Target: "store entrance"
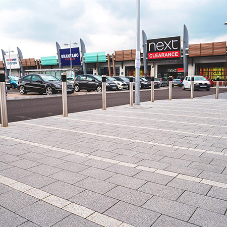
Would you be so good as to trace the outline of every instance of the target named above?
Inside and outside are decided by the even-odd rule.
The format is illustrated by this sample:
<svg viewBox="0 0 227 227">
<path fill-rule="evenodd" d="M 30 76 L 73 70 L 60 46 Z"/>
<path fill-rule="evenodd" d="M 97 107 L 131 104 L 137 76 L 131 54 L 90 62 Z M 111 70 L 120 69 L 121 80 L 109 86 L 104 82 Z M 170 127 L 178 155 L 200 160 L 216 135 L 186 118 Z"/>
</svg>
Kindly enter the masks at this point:
<svg viewBox="0 0 227 227">
<path fill-rule="evenodd" d="M 158 78 L 166 78 L 166 79 L 171 76 L 174 78 L 172 79 L 179 79 L 183 80 L 184 78 L 184 70 L 183 65 L 159 65 L 158 68 Z"/>
</svg>

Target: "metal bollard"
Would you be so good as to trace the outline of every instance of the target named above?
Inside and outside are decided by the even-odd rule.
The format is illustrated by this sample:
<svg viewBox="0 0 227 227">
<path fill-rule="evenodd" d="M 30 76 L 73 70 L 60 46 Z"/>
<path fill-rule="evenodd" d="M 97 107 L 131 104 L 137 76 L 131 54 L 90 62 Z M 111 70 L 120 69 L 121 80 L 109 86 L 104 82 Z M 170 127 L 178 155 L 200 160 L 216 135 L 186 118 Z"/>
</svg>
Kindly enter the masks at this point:
<svg viewBox="0 0 227 227">
<path fill-rule="evenodd" d="M 0 73 L 0 94 L 1 110 L 1 126 L 4 127 L 8 127 L 8 118 L 7 111 L 6 98 L 6 94 L 5 79 L 5 75 L 2 71 L 2 73 Z"/>
<path fill-rule="evenodd" d="M 154 102 L 154 77 L 151 77 L 151 102 Z"/>
<path fill-rule="evenodd" d="M 216 85 L 216 99 L 218 99 L 219 95 L 219 78 L 217 76 Z"/>
<path fill-rule="evenodd" d="M 102 77 L 102 110 L 106 110 L 106 77 L 104 74 Z"/>
<path fill-rule="evenodd" d="M 68 117 L 68 113 L 67 98 L 67 86 L 66 77 L 66 73 L 62 73 L 61 78 L 62 76 L 62 97 L 63 113 L 63 117 Z"/>
<path fill-rule="evenodd" d="M 169 100 L 172 100 L 172 77 L 169 77 Z"/>
<path fill-rule="evenodd" d="M 194 76 L 192 76 L 191 79 L 191 99 L 193 99 L 194 93 Z"/>
<path fill-rule="evenodd" d="M 133 77 L 130 77 L 129 81 L 130 79 L 130 106 L 133 106 Z"/>
</svg>

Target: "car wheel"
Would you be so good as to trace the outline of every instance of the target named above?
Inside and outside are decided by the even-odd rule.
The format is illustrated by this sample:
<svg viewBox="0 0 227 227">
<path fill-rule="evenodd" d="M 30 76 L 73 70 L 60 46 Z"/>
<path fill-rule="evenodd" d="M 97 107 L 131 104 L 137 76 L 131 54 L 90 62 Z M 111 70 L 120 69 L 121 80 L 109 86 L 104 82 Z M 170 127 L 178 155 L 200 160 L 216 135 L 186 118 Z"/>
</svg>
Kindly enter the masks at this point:
<svg viewBox="0 0 227 227">
<path fill-rule="evenodd" d="M 96 92 L 102 92 L 102 87 L 100 86 L 98 86 L 96 90 L 98 91 Z"/>
<path fill-rule="evenodd" d="M 74 88 L 75 92 L 79 92 L 80 91 L 80 87 L 77 85 L 76 84 Z"/>
<path fill-rule="evenodd" d="M 52 95 L 53 93 L 53 89 L 51 87 L 47 87 L 46 90 L 46 94 L 48 95 Z"/>
<path fill-rule="evenodd" d="M 87 88 L 87 92 L 90 92 L 92 90 L 88 89 Z"/>
<path fill-rule="evenodd" d="M 19 93 L 22 95 L 27 93 L 24 86 L 20 86 Z"/>
</svg>

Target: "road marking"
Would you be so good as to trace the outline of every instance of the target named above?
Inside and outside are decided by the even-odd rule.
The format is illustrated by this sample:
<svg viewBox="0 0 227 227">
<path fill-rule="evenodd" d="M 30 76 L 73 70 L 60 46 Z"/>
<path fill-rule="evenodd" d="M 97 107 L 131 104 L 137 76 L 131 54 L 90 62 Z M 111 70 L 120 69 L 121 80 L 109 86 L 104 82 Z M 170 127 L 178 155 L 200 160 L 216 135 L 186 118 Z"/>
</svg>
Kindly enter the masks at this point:
<svg viewBox="0 0 227 227">
<path fill-rule="evenodd" d="M 52 205 L 56 207 L 60 208 L 69 212 L 77 215 L 92 222 L 97 223 L 102 226 L 107 227 L 109 227 L 130 226 L 128 224 L 113 218 L 106 215 L 104 215 L 93 210 L 77 204 L 57 196 L 51 194 L 23 183 L 14 180 L 9 178 L 2 175 L 0 175 L 0 183 L 19 191 L 39 199 Z M 20 187 L 17 186 L 20 185 Z"/>
<path fill-rule="evenodd" d="M 201 178 L 191 176 L 164 170 L 134 164 L 130 163 L 122 162 L 112 159 L 108 159 L 97 156 L 91 155 L 87 155 L 87 153 L 85 157 L 92 159 L 97 160 L 97 159 L 104 162 L 108 162 L 111 160 L 112 163 L 117 165 L 121 165 L 123 164 L 128 167 L 137 169 L 149 172 L 157 173 L 157 174 L 169 176 L 176 178 L 183 179 L 189 181 L 205 184 L 222 188 L 227 188 L 227 184 L 220 182 L 212 181 Z M 78 152 L 76 152 L 69 150 L 54 147 L 23 140 L 5 136 L 0 136 L 0 138 L 4 138 L 3 139 L 15 141 L 21 143 L 39 147 L 44 147 L 52 150 L 56 150 L 61 152 L 66 153 L 77 155 L 78 155 Z M 12 185 L 18 182 L 16 181 L 11 179 L 0 175 L 0 183 L 2 183 L 8 185 Z M 26 191 L 27 192 L 33 192 L 29 195 L 31 195 L 35 197 L 38 193 L 38 198 L 43 199 L 46 195 L 47 194 L 41 195 L 43 194 L 39 195 L 40 191 L 39 189 L 32 189 L 36 191 L 34 193 L 31 188 L 30 190 Z M 21 188 L 16 185 L 16 189 Z"/>
</svg>

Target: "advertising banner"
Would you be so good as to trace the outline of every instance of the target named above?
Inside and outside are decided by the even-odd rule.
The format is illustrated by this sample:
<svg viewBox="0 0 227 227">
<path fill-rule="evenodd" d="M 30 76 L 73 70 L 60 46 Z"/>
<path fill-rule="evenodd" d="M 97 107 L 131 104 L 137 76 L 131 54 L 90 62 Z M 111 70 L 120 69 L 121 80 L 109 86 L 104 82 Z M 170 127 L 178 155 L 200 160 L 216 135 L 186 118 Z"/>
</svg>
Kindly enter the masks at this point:
<svg viewBox="0 0 227 227">
<path fill-rule="evenodd" d="M 161 38 L 157 39 L 147 40 L 147 45 L 148 59 L 154 60 L 161 59 L 179 59 L 181 56 L 181 52 L 180 54 L 181 49 L 180 40 L 180 36 L 178 36 L 176 37 Z"/>
<path fill-rule="evenodd" d="M 9 55 L 5 55 L 5 60 L 7 69 L 10 69 L 10 65 L 11 65 L 11 69 L 19 69 L 20 67 L 18 56 L 17 54 L 10 54 L 10 58 L 9 59 Z"/>
<path fill-rule="evenodd" d="M 71 57 L 70 54 L 70 48 L 64 49 L 60 49 L 61 65 L 64 66 L 70 66 L 70 65 L 72 61 L 72 65 L 81 65 L 80 54 L 79 47 L 75 47 L 77 48 L 71 48 Z"/>
</svg>

